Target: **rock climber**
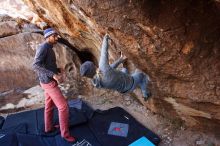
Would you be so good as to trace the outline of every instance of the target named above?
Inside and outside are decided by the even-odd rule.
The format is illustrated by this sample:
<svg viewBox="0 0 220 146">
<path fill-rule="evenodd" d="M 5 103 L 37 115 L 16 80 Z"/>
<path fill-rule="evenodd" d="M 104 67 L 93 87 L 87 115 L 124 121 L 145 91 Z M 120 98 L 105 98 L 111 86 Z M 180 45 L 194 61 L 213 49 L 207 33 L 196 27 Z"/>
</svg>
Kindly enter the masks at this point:
<svg viewBox="0 0 220 146">
<path fill-rule="evenodd" d="M 80 67 L 80 75 L 83 76 L 87 77 L 92 79 L 92 83 L 95 87 L 99 88 L 103 88 L 115 90 L 121 93 L 127 93 L 131 92 L 138 87 L 140 87 L 143 95 L 144 100 L 146 101 L 151 95 L 147 88 L 148 87 L 149 79 L 148 75 L 142 72 L 137 70 L 132 74 L 128 74 L 128 70 L 125 68 L 120 69 L 122 70 L 118 70 L 117 67 L 127 59 L 121 52 L 121 57 L 112 64 L 109 64 L 108 52 L 109 42 L 110 38 L 108 34 L 106 34 L 103 39 L 102 45 L 101 48 L 101 53 L 98 70 L 96 67 L 93 62 L 89 61 L 84 62 Z"/>
</svg>

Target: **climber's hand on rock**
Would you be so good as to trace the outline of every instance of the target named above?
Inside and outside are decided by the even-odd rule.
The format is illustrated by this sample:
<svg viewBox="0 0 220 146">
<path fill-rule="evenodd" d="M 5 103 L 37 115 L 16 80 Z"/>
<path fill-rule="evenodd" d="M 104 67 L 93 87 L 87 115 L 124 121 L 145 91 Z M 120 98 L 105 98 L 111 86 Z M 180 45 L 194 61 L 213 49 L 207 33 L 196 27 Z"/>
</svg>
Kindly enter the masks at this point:
<svg viewBox="0 0 220 146">
<path fill-rule="evenodd" d="M 121 51 L 120 54 L 121 52 L 120 59 L 127 60 L 127 58 Z"/>
<path fill-rule="evenodd" d="M 104 39 L 110 40 L 111 39 L 109 35 L 109 34 L 106 33 L 104 37 Z"/>
</svg>

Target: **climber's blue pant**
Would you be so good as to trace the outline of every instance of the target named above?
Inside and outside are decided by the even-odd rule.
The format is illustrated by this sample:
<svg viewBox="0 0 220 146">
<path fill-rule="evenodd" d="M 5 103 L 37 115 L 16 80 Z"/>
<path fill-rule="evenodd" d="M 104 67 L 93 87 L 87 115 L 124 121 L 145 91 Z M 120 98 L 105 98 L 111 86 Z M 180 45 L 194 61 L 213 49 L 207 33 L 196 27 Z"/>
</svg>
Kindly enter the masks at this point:
<svg viewBox="0 0 220 146">
<path fill-rule="evenodd" d="M 133 77 L 134 81 L 134 83 L 132 87 L 128 92 L 132 92 L 134 90 L 139 86 L 141 89 L 143 96 L 144 97 L 148 97 L 148 92 L 149 94 L 147 87 L 148 89 L 148 82 L 149 84 L 148 76 L 144 73 L 137 70 L 135 70 L 135 72 L 130 75 Z M 128 70 L 126 68 L 122 68 L 121 71 L 127 74 L 128 74 Z"/>
</svg>

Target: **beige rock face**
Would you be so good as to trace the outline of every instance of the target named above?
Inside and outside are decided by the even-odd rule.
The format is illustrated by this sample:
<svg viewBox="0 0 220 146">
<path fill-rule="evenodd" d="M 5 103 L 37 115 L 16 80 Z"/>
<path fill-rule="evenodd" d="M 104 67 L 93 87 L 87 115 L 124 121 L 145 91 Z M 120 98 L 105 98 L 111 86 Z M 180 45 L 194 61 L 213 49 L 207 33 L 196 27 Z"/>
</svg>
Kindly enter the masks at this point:
<svg viewBox="0 0 220 146">
<path fill-rule="evenodd" d="M 35 75 L 31 69 L 31 65 L 33 61 L 34 52 L 34 48 L 33 48 L 29 45 L 32 43 L 37 43 L 34 41 L 38 41 L 38 43 L 42 40 L 42 36 L 38 34 L 25 33 L 21 33 L 19 34 L 2 38 L 0 40 L 0 52 L 1 50 L 0 58 L 0 75 L 1 73 L 0 80 L 1 80 L 0 91 L 5 91 L 16 88 L 17 87 L 30 87 L 35 81 L 36 76 Z"/>
<path fill-rule="evenodd" d="M 12 35 L 19 33 L 19 29 L 17 23 L 14 21 L 8 21 L 6 22 L 0 22 L 0 37 L 2 37 Z"/>
<path fill-rule="evenodd" d="M 193 126 L 219 135 L 220 127 L 220 51 L 219 47 L 220 45 L 220 10 L 215 1 L 179 1 L 171 2 L 147 0 L 142 1 L 124 0 L 94 0 L 92 1 L 88 0 L 84 1 L 74 0 L 70 1 L 64 0 L 24 0 L 39 16 L 49 24 L 59 30 L 63 37 L 67 38 L 73 46 L 81 50 L 88 49 L 98 60 L 101 38 L 105 32 L 109 33 L 113 40 L 111 44 L 110 53 L 111 59 L 115 59 L 120 51 L 124 53 L 134 65 L 150 75 L 152 81 L 151 88 L 153 96 L 147 103 L 143 102 L 141 97 L 136 97 L 152 110 L 174 120 L 181 119 L 185 121 L 187 125 Z M 133 69 L 135 67 L 128 66 Z"/>
</svg>

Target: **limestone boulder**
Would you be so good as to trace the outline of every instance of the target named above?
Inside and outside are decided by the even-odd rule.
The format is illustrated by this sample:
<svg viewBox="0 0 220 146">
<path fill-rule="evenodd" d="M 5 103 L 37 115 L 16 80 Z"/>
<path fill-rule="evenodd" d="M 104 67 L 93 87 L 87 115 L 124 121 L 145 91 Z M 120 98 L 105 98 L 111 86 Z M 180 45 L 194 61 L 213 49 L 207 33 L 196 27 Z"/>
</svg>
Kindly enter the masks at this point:
<svg viewBox="0 0 220 146">
<path fill-rule="evenodd" d="M 14 34 L 18 34 L 20 31 L 19 27 L 16 21 L 8 21 L 4 22 L 0 22 L 0 38 L 7 36 L 14 35 Z"/>
</svg>

